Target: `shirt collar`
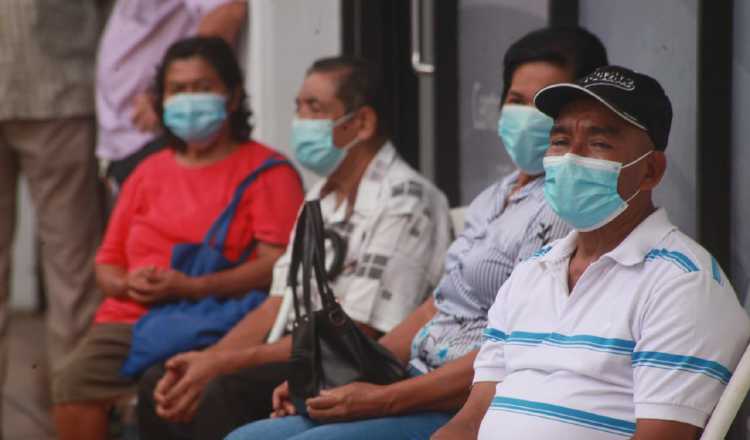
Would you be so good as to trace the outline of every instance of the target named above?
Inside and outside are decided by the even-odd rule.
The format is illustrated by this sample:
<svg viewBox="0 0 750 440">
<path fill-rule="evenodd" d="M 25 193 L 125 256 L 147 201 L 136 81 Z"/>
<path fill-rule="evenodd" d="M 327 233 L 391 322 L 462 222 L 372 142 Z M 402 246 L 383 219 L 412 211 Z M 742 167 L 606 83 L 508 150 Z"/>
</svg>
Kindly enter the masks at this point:
<svg viewBox="0 0 750 440">
<path fill-rule="evenodd" d="M 650 251 L 668 234 L 677 228 L 670 221 L 665 209 L 659 208 L 643 221 L 614 249 L 605 255 L 613 259 L 622 265 L 631 266 L 642 262 Z"/>
<path fill-rule="evenodd" d="M 544 184 L 544 176 L 539 176 L 522 187 L 508 198 L 509 203 L 515 203 L 524 199 L 535 192 L 538 188 Z M 511 191 L 514 185 L 518 182 L 520 171 L 516 170 L 505 178 L 502 182 L 502 185 L 504 189 L 504 193 L 507 194 Z"/>
<path fill-rule="evenodd" d="M 659 208 L 645 219 L 614 249 L 602 256 L 610 258 L 625 266 L 631 266 L 642 262 L 650 251 L 668 234 L 677 228 L 670 221 L 665 209 Z M 569 258 L 575 249 L 578 234 L 574 229 L 565 237 L 552 245 L 548 252 L 539 259 L 551 264 Z"/>
<path fill-rule="evenodd" d="M 540 190 L 544 183 L 544 177 L 537 178 L 525 185 L 509 197 L 508 195 L 512 190 L 516 182 L 517 184 L 520 173 L 519 169 L 515 171 L 503 178 L 500 182 L 497 193 L 499 195 L 494 202 L 490 211 L 490 219 L 494 219 L 500 216 L 509 205 L 518 203 L 530 196 L 538 194 L 544 195 Z"/>
<path fill-rule="evenodd" d="M 391 142 L 387 141 L 376 154 L 369 164 L 359 184 L 353 210 L 356 214 L 367 215 L 376 210 L 380 205 L 378 200 L 380 192 L 384 190 L 382 183 L 392 164 L 398 156 L 395 148 Z M 347 211 L 346 207 L 347 203 L 343 203 L 333 212 L 330 222 L 340 222 L 345 220 Z M 306 200 L 312 200 L 320 198 L 321 189 L 325 186 L 325 179 L 318 182 L 308 193 Z M 326 195 L 325 199 L 331 198 L 335 197 L 334 192 Z"/>
</svg>

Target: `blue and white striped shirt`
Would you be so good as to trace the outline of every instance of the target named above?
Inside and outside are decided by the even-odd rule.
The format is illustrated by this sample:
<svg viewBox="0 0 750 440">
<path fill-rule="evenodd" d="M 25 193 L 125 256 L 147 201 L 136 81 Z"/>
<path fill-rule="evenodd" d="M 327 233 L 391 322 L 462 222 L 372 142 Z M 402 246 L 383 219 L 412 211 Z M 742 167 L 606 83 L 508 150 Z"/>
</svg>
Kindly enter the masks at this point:
<svg viewBox="0 0 750 440">
<path fill-rule="evenodd" d="M 484 190 L 471 204 L 466 213 L 464 230 L 451 245 L 446 256 L 444 274 L 434 294 L 438 313 L 416 336 L 412 345 L 412 366 L 423 372 L 436 368 L 448 361 L 458 358 L 480 346 L 488 312 L 501 286 L 518 263 L 528 258 L 542 246 L 565 235 L 571 229 L 547 205 L 543 192 L 543 177 L 533 180 L 509 196 L 518 180 L 517 171 Z"/>
<path fill-rule="evenodd" d="M 750 339 L 750 321 L 738 303 L 734 291 L 713 257 L 670 223 L 664 210 L 658 210 L 641 223 L 621 244 L 589 265 L 570 292 L 567 280 L 569 259 L 576 247 L 576 232 L 542 249 L 533 257 L 518 266 L 503 287 L 490 311 L 486 339 L 475 362 L 475 382 L 499 382 L 495 396 L 480 429 L 479 439 L 551 439 L 610 440 L 633 437 L 637 419 L 671 420 L 703 427 Z"/>
</svg>

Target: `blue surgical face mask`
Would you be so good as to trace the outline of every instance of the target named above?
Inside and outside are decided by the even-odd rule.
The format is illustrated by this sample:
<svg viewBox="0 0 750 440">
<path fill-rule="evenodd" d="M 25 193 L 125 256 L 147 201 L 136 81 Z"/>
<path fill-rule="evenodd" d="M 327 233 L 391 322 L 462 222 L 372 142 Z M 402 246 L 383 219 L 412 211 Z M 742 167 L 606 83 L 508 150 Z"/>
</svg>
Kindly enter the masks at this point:
<svg viewBox="0 0 750 440">
<path fill-rule="evenodd" d="M 342 147 L 336 147 L 333 142 L 333 129 L 351 118 L 354 113 L 349 113 L 336 120 L 324 119 L 308 119 L 294 118 L 292 125 L 292 134 L 291 145 L 294 156 L 303 166 L 321 176 L 328 176 L 336 170 L 345 157 L 348 150 L 358 142 L 356 138 L 348 144 Z"/>
<path fill-rule="evenodd" d="M 589 231 L 597 229 L 609 223 L 626 209 L 629 201 L 639 194 L 639 190 L 624 201 L 618 192 L 618 179 L 622 169 L 633 165 L 649 155 L 650 151 L 637 159 L 625 165 L 618 162 L 584 157 L 569 153 L 562 156 L 545 157 L 543 162 L 545 173 L 544 191 L 546 199 L 553 210 L 565 221 L 579 231 Z"/>
<path fill-rule="evenodd" d="M 208 144 L 216 138 L 227 117 L 226 105 L 227 99 L 224 95 L 212 93 L 182 93 L 171 96 L 164 101 L 164 114 L 163 118 L 165 126 L 175 135 L 189 144 Z"/>
<path fill-rule="evenodd" d="M 534 107 L 514 104 L 507 104 L 502 107 L 501 115 L 498 121 L 498 133 L 508 153 L 515 164 L 519 169 L 530 175 L 537 175 L 544 172 L 543 159 L 549 145 L 549 136 L 554 120 Z"/>
</svg>

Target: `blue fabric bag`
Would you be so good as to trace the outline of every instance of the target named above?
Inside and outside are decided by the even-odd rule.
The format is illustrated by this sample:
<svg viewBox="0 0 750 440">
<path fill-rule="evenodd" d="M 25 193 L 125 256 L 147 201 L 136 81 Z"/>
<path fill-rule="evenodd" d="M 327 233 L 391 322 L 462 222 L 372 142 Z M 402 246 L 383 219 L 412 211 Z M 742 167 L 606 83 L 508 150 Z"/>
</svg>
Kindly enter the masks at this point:
<svg viewBox="0 0 750 440">
<path fill-rule="evenodd" d="M 231 298 L 220 298 L 209 296 L 200 300 L 181 300 L 152 307 L 134 326 L 130 352 L 120 371 L 123 376 L 136 377 L 152 365 L 161 362 L 178 353 L 203 348 L 215 343 L 250 311 L 262 303 L 267 296 L 265 292 L 252 291 L 243 297 Z M 233 217 L 246 189 L 266 170 L 282 164 L 291 165 L 288 161 L 270 158 L 264 162 L 240 183 L 230 203 L 210 228 L 201 244 L 187 243 L 175 245 L 172 251 L 171 267 L 190 276 L 199 276 L 225 270 L 242 264 L 254 250 L 256 243 L 252 242 L 237 262 L 230 261 L 223 256 L 224 246 Z"/>
</svg>

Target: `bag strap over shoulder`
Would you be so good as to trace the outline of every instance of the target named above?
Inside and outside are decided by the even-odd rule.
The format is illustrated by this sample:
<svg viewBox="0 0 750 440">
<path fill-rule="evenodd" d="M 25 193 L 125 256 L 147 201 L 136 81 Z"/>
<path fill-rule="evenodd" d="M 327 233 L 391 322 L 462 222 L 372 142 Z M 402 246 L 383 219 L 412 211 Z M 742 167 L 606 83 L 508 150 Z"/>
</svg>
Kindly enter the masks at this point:
<svg viewBox="0 0 750 440">
<path fill-rule="evenodd" d="M 311 241 L 315 251 L 315 257 L 312 261 L 319 293 L 324 308 L 328 309 L 336 303 L 335 297 L 331 288 L 328 282 L 328 277 L 326 271 L 325 238 L 326 235 L 319 201 L 315 201 L 310 207 L 310 214 L 312 218 L 310 222 L 310 226 L 313 230 Z"/>
<path fill-rule="evenodd" d="M 325 231 L 319 200 L 313 200 L 305 203 L 298 219 L 295 231 L 295 238 L 292 245 L 291 259 L 287 282 L 292 290 L 293 304 L 296 319 L 300 319 L 303 315 L 301 311 L 308 315 L 312 314 L 312 280 L 317 285 L 323 308 L 329 309 L 335 305 L 336 301 L 332 290 L 329 284 L 325 264 Z M 298 293 L 300 267 L 302 271 L 302 305 Z"/>
<path fill-rule="evenodd" d="M 221 214 L 214 222 L 204 238 L 204 244 L 215 247 L 219 252 L 223 252 L 223 250 L 231 223 L 235 215 L 237 208 L 243 197 L 246 190 L 263 172 L 280 165 L 292 165 L 286 160 L 272 157 L 266 160 L 246 177 L 241 182 L 236 189 L 231 201 Z M 249 248 L 251 252 L 255 244 L 251 244 Z"/>
</svg>

